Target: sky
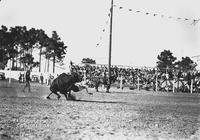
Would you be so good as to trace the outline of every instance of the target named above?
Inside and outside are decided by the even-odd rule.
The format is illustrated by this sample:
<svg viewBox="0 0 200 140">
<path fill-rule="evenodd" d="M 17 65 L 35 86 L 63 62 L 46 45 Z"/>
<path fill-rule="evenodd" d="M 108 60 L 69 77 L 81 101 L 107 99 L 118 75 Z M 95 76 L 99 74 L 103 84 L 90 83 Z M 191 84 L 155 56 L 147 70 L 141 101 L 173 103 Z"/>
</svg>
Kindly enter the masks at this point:
<svg viewBox="0 0 200 140">
<path fill-rule="evenodd" d="M 150 0 L 114 0 L 113 22 L 112 43 L 112 58 L 111 63 L 115 65 L 142 66 L 152 67 L 156 65 L 157 57 L 163 49 L 170 50 L 177 59 L 182 59 L 180 57 L 200 55 L 200 22 L 195 25 L 191 25 L 192 20 L 183 21 L 183 20 L 172 19 L 166 18 L 170 16 L 192 19 L 199 19 L 200 15 L 199 0 Z M 109 40 L 109 31 L 110 27 L 109 22 L 109 15 L 111 3 L 111 0 L 30 0 L 2 0 L 0 3 L 0 25 L 6 25 L 7 27 L 22 26 L 26 26 L 29 28 L 43 29 L 50 37 L 53 30 L 55 30 L 68 47 L 66 56 L 64 61 L 67 65 L 71 61 L 79 64 L 83 58 L 92 58 L 99 64 L 108 64 Z M 164 15 L 163 19 L 159 16 L 145 15 L 146 12 Z M 133 12 L 135 10 L 135 11 L 143 11 L 139 13 Z M 128 9 L 132 9 L 133 11 L 129 11 Z"/>
</svg>

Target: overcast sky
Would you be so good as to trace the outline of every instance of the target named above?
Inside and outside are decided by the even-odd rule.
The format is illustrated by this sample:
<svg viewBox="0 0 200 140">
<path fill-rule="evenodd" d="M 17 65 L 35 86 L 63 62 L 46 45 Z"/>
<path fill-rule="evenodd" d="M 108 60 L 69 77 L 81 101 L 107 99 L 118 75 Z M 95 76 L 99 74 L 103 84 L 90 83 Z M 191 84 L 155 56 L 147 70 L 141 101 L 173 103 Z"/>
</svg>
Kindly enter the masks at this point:
<svg viewBox="0 0 200 140">
<path fill-rule="evenodd" d="M 192 20 L 181 20 L 187 18 L 190 19 L 199 19 L 200 15 L 199 0 L 147 0 L 114 0 L 115 8 L 114 6 L 113 27 L 112 63 L 113 64 L 139 66 L 155 66 L 156 64 L 158 54 L 165 49 L 171 50 L 178 59 L 183 56 L 189 56 L 200 55 L 200 22 L 195 25 L 196 26 L 191 25 Z M 52 30 L 56 30 L 62 39 L 68 47 L 65 62 L 67 63 L 71 60 L 77 63 L 81 61 L 82 58 L 87 57 L 95 59 L 97 63 L 108 63 L 109 35 L 109 16 L 110 0 L 2 0 L 0 3 L 0 24 L 8 26 L 26 26 L 29 28 L 34 27 L 40 29 L 44 29 L 50 37 Z M 177 16 L 183 18 L 180 20 L 176 20 Z M 150 15 L 145 15 L 146 11 L 152 14 Z M 158 16 L 152 16 L 153 13 L 158 14 Z M 170 16 L 175 17 L 171 19 L 167 18 Z M 139 13 L 133 12 L 135 11 L 142 11 Z M 132 9 L 134 11 L 129 11 L 128 9 Z M 100 46 L 96 46 L 98 42 Z M 159 16 L 164 14 L 164 17 Z M 118 7 L 124 7 L 121 9 Z"/>
</svg>

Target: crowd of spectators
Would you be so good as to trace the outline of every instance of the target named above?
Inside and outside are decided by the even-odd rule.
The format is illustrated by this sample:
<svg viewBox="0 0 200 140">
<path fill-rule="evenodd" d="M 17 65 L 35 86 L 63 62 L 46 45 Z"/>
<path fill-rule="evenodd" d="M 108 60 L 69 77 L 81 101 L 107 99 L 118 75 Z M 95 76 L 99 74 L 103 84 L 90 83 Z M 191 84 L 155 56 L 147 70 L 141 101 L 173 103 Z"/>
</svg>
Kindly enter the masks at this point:
<svg viewBox="0 0 200 140">
<path fill-rule="evenodd" d="M 135 89 L 139 87 L 141 89 L 151 90 L 155 90 L 156 86 L 156 82 L 157 84 L 158 90 L 161 90 L 168 91 L 172 90 L 173 82 L 177 85 L 179 86 L 175 88 L 180 91 L 187 92 L 190 90 L 191 84 L 191 80 L 194 90 L 195 91 L 199 90 L 200 82 L 200 73 L 199 71 L 195 71 L 183 72 L 181 70 L 167 69 L 163 71 L 152 67 L 143 67 L 137 68 L 139 67 L 119 66 L 111 66 L 111 82 L 112 86 L 116 86 L 119 87 L 121 81 L 123 85 L 123 87 L 128 87 L 131 89 Z M 87 82 L 90 86 L 93 86 L 93 83 L 98 79 L 102 84 L 106 85 L 108 81 L 108 66 L 106 65 L 101 65 L 77 64 L 79 65 L 74 64 L 71 68 L 72 71 L 76 71 L 82 74 Z"/>
</svg>

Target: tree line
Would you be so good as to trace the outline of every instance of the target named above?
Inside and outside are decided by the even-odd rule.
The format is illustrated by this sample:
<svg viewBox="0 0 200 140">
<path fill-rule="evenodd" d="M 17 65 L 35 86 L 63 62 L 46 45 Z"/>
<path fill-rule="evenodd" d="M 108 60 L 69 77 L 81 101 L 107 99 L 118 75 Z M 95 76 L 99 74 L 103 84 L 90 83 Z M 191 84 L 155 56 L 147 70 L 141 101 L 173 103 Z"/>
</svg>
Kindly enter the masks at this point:
<svg viewBox="0 0 200 140">
<path fill-rule="evenodd" d="M 2 25 L 0 29 L 0 69 L 4 69 L 9 60 L 11 60 L 11 66 L 12 70 L 26 70 L 28 68 L 39 67 L 39 71 L 41 71 L 41 60 L 42 56 L 45 56 L 47 63 L 47 71 L 49 71 L 49 64 L 51 60 L 53 64 L 53 72 L 55 72 L 55 64 L 58 63 L 62 64 L 63 60 L 65 56 L 67 47 L 64 43 L 59 36 L 56 31 L 53 31 L 51 37 L 46 34 L 44 30 L 32 28 L 28 30 L 26 26 L 17 26 L 9 28 L 3 25 Z M 173 56 L 173 53 L 169 50 L 163 50 L 157 57 L 158 60 L 156 64 L 158 69 L 163 72 L 166 72 L 167 69 L 171 70 L 174 69 L 178 69 L 184 72 L 192 71 L 196 69 L 197 64 L 192 61 L 189 56 L 184 57 L 180 60 Z M 88 63 L 95 64 L 96 62 L 95 60 L 88 58 L 83 58 L 81 63 Z M 33 51 L 39 51 L 38 56 L 40 61 L 35 61 L 33 55 Z"/>
<path fill-rule="evenodd" d="M 157 62 L 157 68 L 162 72 L 166 72 L 168 69 L 168 73 L 169 72 L 173 70 L 178 70 L 184 72 L 188 73 L 186 72 L 194 71 L 196 68 L 197 64 L 192 60 L 191 59 L 190 57 L 186 56 L 187 57 L 182 57 L 181 60 L 177 60 L 177 59 L 170 50 L 165 50 L 161 52 L 157 57 L 158 61 Z"/>
<path fill-rule="evenodd" d="M 0 29 L 0 69 L 4 69 L 9 59 L 11 62 L 11 66 L 12 70 L 25 70 L 28 68 L 39 67 L 39 71 L 41 71 L 41 62 L 42 56 L 46 56 L 45 57 L 47 61 L 47 71 L 49 71 L 49 64 L 51 60 L 53 63 L 53 72 L 55 72 L 55 64 L 58 63 L 62 64 L 63 60 L 65 56 L 67 47 L 64 43 L 59 36 L 56 31 L 52 31 L 52 34 L 50 38 L 43 29 L 37 29 L 33 28 L 29 29 L 28 30 L 26 26 L 19 26 L 11 27 L 9 28 L 3 25 L 2 25 Z M 33 53 L 35 51 L 39 51 L 38 58 L 39 56 L 39 62 L 34 60 Z"/>
<path fill-rule="evenodd" d="M 187 56 L 186 57 L 182 57 L 181 60 L 177 60 L 177 59 L 170 50 L 165 50 L 161 52 L 157 57 L 158 61 L 157 59 L 156 65 L 157 69 L 162 72 L 165 73 L 166 71 L 170 72 L 174 72 L 171 70 L 178 70 L 184 72 L 194 71 L 197 65 L 192 59 L 191 61 L 191 58 Z M 83 58 L 81 62 L 87 64 L 96 64 L 96 61 L 90 58 Z"/>
</svg>

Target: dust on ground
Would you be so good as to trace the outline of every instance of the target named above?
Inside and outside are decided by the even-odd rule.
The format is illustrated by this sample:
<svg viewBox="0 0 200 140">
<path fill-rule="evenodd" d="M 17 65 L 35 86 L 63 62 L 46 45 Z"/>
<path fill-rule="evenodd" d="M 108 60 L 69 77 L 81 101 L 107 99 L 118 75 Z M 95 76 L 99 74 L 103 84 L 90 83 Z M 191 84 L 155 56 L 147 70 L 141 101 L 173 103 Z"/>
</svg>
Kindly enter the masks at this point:
<svg viewBox="0 0 200 140">
<path fill-rule="evenodd" d="M 53 94 L 50 101 L 45 98 L 49 92 L 48 87 L 46 86 L 40 86 L 36 84 L 32 84 L 32 93 L 24 92 L 26 93 L 21 92 L 22 86 L 17 86 L 16 85 L 0 87 L 0 139 L 42 139 L 46 140 L 63 139 L 131 139 L 187 139 L 196 140 L 200 139 L 200 95 L 196 94 L 176 93 L 166 93 L 139 91 L 128 91 L 111 90 L 111 93 L 106 93 L 103 91 L 97 93 L 93 89 L 89 89 L 94 95 L 88 95 L 85 91 L 78 93 L 73 93 L 77 99 L 76 101 L 66 101 L 64 97 L 59 100 Z"/>
</svg>

